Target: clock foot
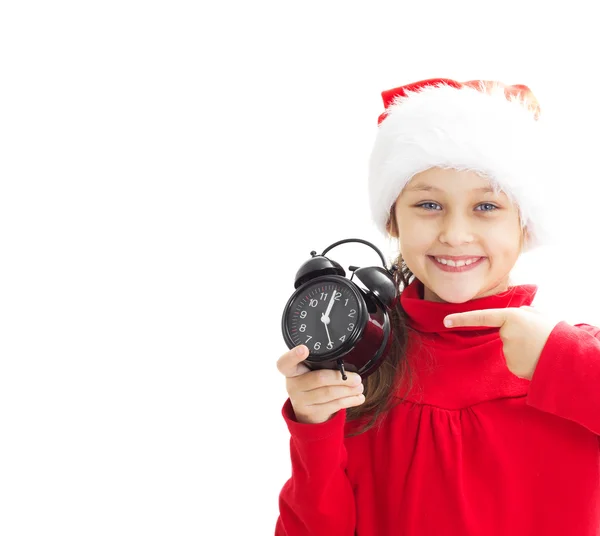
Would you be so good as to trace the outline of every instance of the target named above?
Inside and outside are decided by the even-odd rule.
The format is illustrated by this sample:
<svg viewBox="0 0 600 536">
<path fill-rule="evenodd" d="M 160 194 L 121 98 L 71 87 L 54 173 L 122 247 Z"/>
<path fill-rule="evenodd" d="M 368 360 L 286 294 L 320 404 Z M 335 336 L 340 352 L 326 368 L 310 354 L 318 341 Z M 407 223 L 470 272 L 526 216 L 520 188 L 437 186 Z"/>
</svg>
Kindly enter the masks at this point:
<svg viewBox="0 0 600 536">
<path fill-rule="evenodd" d="M 342 359 L 341 358 L 337 360 L 338 368 L 340 371 L 342 375 L 342 378 L 344 381 L 347 380 L 347 376 L 345 372 L 344 363 Z"/>
</svg>

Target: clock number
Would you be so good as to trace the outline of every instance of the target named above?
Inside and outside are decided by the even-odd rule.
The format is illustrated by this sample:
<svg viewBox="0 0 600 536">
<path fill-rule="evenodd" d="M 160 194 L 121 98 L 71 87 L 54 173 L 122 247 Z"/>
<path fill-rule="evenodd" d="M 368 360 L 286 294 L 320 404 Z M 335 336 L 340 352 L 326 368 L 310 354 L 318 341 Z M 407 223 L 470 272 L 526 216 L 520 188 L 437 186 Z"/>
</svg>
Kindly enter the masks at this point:
<svg viewBox="0 0 600 536">
<path fill-rule="evenodd" d="M 307 316 L 307 312 L 304 310 L 302 310 L 300 314 L 300 318 L 304 319 Z"/>
<path fill-rule="evenodd" d="M 312 337 L 313 336 L 308 336 L 307 340 L 305 341 L 306 345 Z"/>
<path fill-rule="evenodd" d="M 316 342 L 314 346 L 315 351 L 316 350 L 319 350 L 320 348 L 321 343 L 320 342 Z"/>
<path fill-rule="evenodd" d="M 336 290 L 334 300 L 337 301 L 339 301 L 339 299 L 342 295 L 341 292 L 337 292 Z"/>
<path fill-rule="evenodd" d="M 319 299 L 323 300 L 327 300 L 327 298 L 328 294 L 326 293 L 321 293 L 321 298 Z"/>
<path fill-rule="evenodd" d="M 300 332 L 304 332 L 306 329 L 306 324 L 302 324 L 299 329 Z"/>
<path fill-rule="evenodd" d="M 356 313 L 356 310 L 352 309 L 351 310 L 351 311 L 349 315 L 348 316 L 353 318 Z"/>
<path fill-rule="evenodd" d="M 344 306 L 347 306 L 349 299 L 346 299 L 345 302 Z"/>
<path fill-rule="evenodd" d="M 328 342 L 327 347 L 327 349 L 331 350 L 333 347 L 333 342 Z"/>
<path fill-rule="evenodd" d="M 343 336 L 338 339 L 343 342 L 345 341 L 345 337 L 346 337 L 344 334 Z"/>
<path fill-rule="evenodd" d="M 354 327 L 354 324 L 352 323 L 350 323 L 347 329 L 348 331 L 352 331 Z"/>
<path fill-rule="evenodd" d="M 311 299 L 309 305 L 311 307 L 317 307 L 318 303 L 318 300 L 314 299 Z"/>
</svg>

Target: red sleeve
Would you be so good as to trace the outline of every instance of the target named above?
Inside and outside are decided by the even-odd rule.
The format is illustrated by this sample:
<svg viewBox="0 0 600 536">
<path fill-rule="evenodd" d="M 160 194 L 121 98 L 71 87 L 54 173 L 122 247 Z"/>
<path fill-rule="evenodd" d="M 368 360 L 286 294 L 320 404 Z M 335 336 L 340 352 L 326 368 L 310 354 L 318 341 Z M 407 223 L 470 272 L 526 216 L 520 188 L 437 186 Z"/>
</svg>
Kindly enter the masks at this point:
<svg viewBox="0 0 600 536">
<path fill-rule="evenodd" d="M 346 467 L 347 454 L 344 442 L 344 432 L 346 409 L 341 409 L 327 421 L 317 424 L 297 423 L 289 397 L 282 408 L 282 414 L 290 431 L 291 477 L 285 484 L 279 496 L 279 516 L 276 523 L 275 536 L 354 536 L 356 521 L 353 489 L 345 471 Z"/>
<path fill-rule="evenodd" d="M 594 433 L 600 435 L 600 329 L 586 324 L 577 324 L 573 326 L 561 320 L 553 329 L 543 349 L 530 383 L 527 398 L 527 404 L 538 409 L 578 423 Z"/>
</svg>

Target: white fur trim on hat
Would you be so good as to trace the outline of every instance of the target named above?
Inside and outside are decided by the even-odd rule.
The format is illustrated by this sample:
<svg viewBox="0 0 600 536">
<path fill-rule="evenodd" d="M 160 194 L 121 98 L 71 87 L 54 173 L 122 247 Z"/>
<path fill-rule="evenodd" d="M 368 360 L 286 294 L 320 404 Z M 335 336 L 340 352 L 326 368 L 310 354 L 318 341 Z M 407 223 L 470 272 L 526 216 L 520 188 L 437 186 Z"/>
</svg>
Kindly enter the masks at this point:
<svg viewBox="0 0 600 536">
<path fill-rule="evenodd" d="M 548 149 L 541 121 L 535 121 L 533 113 L 516 97 L 507 98 L 502 85 L 480 90 L 467 86 L 458 88 L 443 84 L 436 86 L 430 86 L 406 93 L 407 97 L 398 97 L 386 110 L 387 114 L 379 126 L 369 165 L 369 197 L 373 221 L 378 229 L 385 235 L 391 207 L 405 186 L 415 174 L 434 167 L 476 171 L 489 179 L 492 184 L 501 188 L 520 209 L 522 226 L 528 228 L 529 239 L 524 246 L 524 252 L 548 242 L 548 209 L 541 194 L 544 189 L 552 187 L 550 163 L 546 157 Z"/>
</svg>

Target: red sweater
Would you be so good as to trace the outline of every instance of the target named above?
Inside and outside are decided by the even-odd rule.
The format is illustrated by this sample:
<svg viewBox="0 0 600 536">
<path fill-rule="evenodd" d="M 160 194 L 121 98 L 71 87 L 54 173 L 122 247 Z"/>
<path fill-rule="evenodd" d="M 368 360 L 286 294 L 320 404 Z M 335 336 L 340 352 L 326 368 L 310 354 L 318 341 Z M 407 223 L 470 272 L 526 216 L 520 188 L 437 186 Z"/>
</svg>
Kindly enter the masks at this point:
<svg viewBox="0 0 600 536">
<path fill-rule="evenodd" d="M 600 536 L 600 329 L 586 324 L 557 323 L 546 343 L 531 381 L 514 376 L 506 367 L 498 328 L 444 328 L 442 320 L 449 313 L 481 309 L 531 305 L 538 288 L 534 285 L 518 285 L 503 293 L 456 305 L 422 300 L 422 283 L 415 279 L 399 297 L 411 325 L 407 355 L 417 379 L 406 401 L 391 409 L 378 432 L 375 427 L 359 436 L 345 439 L 343 434 L 356 424 L 345 422 L 346 409 L 338 411 L 330 420 L 319 424 L 297 423 L 289 398 L 281 410 L 290 432 L 291 476 L 280 492 L 275 536 Z"/>
</svg>

